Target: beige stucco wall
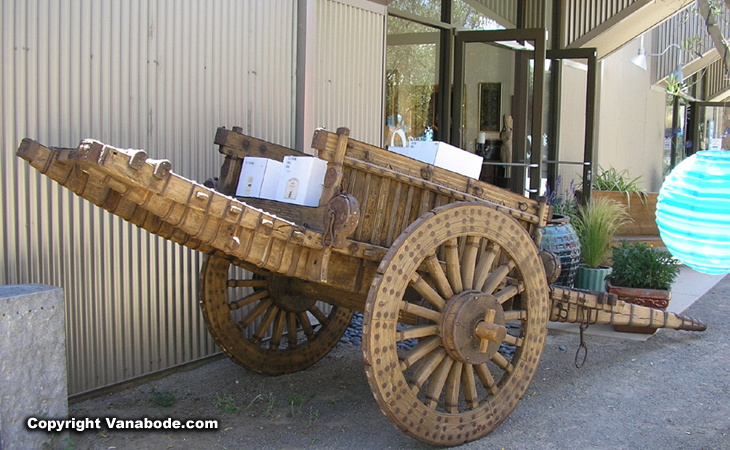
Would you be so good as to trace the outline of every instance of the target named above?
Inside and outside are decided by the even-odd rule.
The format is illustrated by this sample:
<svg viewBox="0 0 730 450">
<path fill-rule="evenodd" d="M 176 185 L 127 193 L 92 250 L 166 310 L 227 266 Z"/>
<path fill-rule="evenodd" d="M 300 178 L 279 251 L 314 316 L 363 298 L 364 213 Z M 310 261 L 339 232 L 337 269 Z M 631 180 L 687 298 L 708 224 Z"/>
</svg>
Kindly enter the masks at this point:
<svg viewBox="0 0 730 450">
<path fill-rule="evenodd" d="M 599 63 L 600 79 L 600 101 L 598 131 L 597 163 L 605 169 L 613 167 L 619 170 L 627 169 L 632 177 L 642 176 L 640 186 L 650 192 L 658 192 L 662 181 L 662 163 L 665 104 L 665 95 L 662 91 L 650 89 L 650 73 L 641 69 L 630 62 L 630 58 L 637 54 L 639 44 L 638 40 L 628 44 Z M 645 47 L 650 49 L 650 44 L 646 42 Z"/>
</svg>

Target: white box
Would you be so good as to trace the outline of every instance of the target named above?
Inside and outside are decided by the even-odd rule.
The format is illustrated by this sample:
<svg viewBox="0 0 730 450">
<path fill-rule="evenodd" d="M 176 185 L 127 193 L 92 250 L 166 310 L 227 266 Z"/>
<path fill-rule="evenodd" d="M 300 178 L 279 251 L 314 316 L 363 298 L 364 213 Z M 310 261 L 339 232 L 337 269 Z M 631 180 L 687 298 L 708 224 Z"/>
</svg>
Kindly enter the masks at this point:
<svg viewBox="0 0 730 450">
<path fill-rule="evenodd" d="M 411 148 L 407 147 L 388 146 L 388 150 L 395 153 L 399 154 L 403 156 L 411 157 L 410 154 L 410 149 Z"/>
<path fill-rule="evenodd" d="M 482 157 L 440 141 L 411 141 L 407 155 L 408 156 L 419 161 L 473 178 L 478 180 L 481 170 L 483 161 Z"/>
<path fill-rule="evenodd" d="M 254 197 L 268 199 L 275 199 L 283 165 L 283 163 L 278 161 L 260 157 L 245 157 L 243 162 L 236 192 L 236 196 L 243 197 Z"/>
<path fill-rule="evenodd" d="M 323 160 L 313 157 L 297 156 L 286 156 L 283 162 L 283 166 L 277 190 L 276 200 L 284 202 L 307 206 L 318 206 L 323 188 L 324 179 L 327 168 L 327 162 Z"/>
</svg>

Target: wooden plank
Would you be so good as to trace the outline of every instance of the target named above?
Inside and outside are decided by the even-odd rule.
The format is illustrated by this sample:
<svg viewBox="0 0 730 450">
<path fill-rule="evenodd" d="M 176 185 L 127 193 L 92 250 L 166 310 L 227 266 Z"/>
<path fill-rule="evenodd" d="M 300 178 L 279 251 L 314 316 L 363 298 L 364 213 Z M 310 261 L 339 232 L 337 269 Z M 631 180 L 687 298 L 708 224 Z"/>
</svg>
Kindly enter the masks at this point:
<svg viewBox="0 0 730 450">
<path fill-rule="evenodd" d="M 225 128 L 218 128 L 214 141 L 215 144 L 220 146 L 219 150 L 222 154 L 242 159 L 246 156 L 250 156 L 263 157 L 280 161 L 286 156 L 311 156 L 296 150 L 251 137 Z"/>
<path fill-rule="evenodd" d="M 390 204 L 388 200 L 390 193 L 390 180 L 386 178 L 380 179 L 380 181 L 375 208 L 374 217 L 372 223 L 372 228 L 371 233 L 367 242 L 377 245 L 382 245 L 381 235 L 383 231 L 383 227 L 386 220 L 385 216 L 390 210 Z"/>
<path fill-rule="evenodd" d="M 361 212 L 360 221 L 356 230 L 354 236 L 357 241 L 362 241 L 363 231 L 368 225 L 369 227 L 370 216 L 366 217 L 366 210 L 368 202 L 368 198 L 372 176 L 370 173 L 365 173 L 364 176 L 360 176 L 361 184 L 355 190 L 357 196 L 358 193 L 360 197 L 356 197 L 359 203 Z"/>
<path fill-rule="evenodd" d="M 408 185 L 406 199 L 405 203 L 401 202 L 399 203 L 403 204 L 403 208 L 397 211 L 398 218 L 394 227 L 394 233 L 391 239 L 386 244 L 387 248 L 391 246 L 393 241 L 399 236 L 412 221 L 409 220 L 413 207 L 413 200 L 416 188 Z"/>
<path fill-rule="evenodd" d="M 270 214 L 300 225 L 305 228 L 320 232 L 324 232 L 323 219 L 326 207 L 310 207 L 275 201 L 266 199 L 246 197 L 235 197 L 240 201 L 249 206 L 260 209 Z"/>
<path fill-rule="evenodd" d="M 392 198 L 389 202 L 390 207 L 388 224 L 384 230 L 385 236 L 382 241 L 384 246 L 388 247 L 392 244 L 396 230 L 396 225 L 399 221 L 399 216 L 402 217 L 402 212 L 405 207 L 405 203 L 401 199 L 401 192 L 403 187 L 403 183 L 396 183 Z"/>
<path fill-rule="evenodd" d="M 363 242 L 368 242 L 372 235 L 373 224 L 378 206 L 378 198 L 380 183 L 382 179 L 371 174 L 367 174 L 366 179 L 366 184 L 367 190 L 365 195 L 364 204 L 361 204 L 361 220 L 363 225 L 361 229 L 361 234 L 357 236 L 357 240 Z"/>
</svg>

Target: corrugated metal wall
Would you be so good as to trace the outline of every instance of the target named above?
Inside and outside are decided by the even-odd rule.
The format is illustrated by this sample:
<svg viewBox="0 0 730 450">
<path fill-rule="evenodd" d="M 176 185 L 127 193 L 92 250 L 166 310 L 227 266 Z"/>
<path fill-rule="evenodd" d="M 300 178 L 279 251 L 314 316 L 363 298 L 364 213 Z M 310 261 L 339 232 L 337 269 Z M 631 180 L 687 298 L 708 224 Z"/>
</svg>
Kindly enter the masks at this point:
<svg viewBox="0 0 730 450">
<path fill-rule="evenodd" d="M 705 92 L 705 100 L 710 101 L 727 101 L 728 93 L 730 90 L 730 79 L 727 78 L 724 64 L 721 58 L 708 65 L 707 68 Z"/>
<path fill-rule="evenodd" d="M 212 141 L 217 126 L 241 125 L 245 133 L 293 148 L 294 137 L 296 0 L 139 0 L 109 1 L 3 0 L 0 9 L 0 106 L 0 136 L 3 152 L 0 161 L 0 197 L 2 201 L 0 231 L 0 284 L 44 283 L 64 288 L 66 301 L 70 394 L 75 394 L 213 354 L 217 350 L 207 334 L 196 301 L 199 254 L 150 235 L 80 199 L 29 168 L 14 152 L 23 136 L 56 146 L 76 146 L 80 140 L 89 136 L 117 146 L 145 148 L 152 157 L 171 159 L 175 172 L 200 181 L 217 174 L 221 162 Z M 348 77 L 367 77 L 374 69 L 350 71 Z M 349 95 L 371 95 L 371 85 Z"/>
<path fill-rule="evenodd" d="M 575 41 L 634 3 L 637 0 L 562 0 L 565 18 L 564 22 L 566 27 L 565 32 L 565 43 L 569 44 Z"/>
<path fill-rule="evenodd" d="M 350 127 L 352 138 L 376 145 L 381 145 L 383 121 L 383 96 L 385 15 L 349 4 L 328 0 L 317 0 L 316 72 L 313 87 L 314 95 L 313 102 L 314 126 L 321 126 L 333 131 L 340 127 Z"/>
<path fill-rule="evenodd" d="M 479 3 L 491 11 L 498 16 L 507 21 L 510 25 L 514 26 L 517 21 L 517 1 L 492 0 L 473 0 L 466 3 Z"/>
</svg>

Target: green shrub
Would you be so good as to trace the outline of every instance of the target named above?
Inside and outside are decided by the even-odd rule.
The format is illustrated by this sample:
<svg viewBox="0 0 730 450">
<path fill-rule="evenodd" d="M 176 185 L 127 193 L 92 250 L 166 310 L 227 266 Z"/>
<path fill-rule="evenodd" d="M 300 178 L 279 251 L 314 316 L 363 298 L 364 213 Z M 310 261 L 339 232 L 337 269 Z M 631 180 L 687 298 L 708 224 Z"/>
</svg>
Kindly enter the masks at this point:
<svg viewBox="0 0 730 450">
<path fill-rule="evenodd" d="M 579 207 L 577 215 L 572 222 L 574 228 L 579 238 L 581 249 L 581 261 L 591 268 L 596 268 L 611 256 L 611 245 L 616 231 L 623 225 L 631 221 L 624 206 L 614 201 L 603 198 L 593 198 L 588 205 Z"/>
<path fill-rule="evenodd" d="M 618 191 L 627 197 L 627 204 L 630 208 L 630 193 L 636 193 L 644 204 L 646 204 L 647 193 L 639 187 L 639 183 L 641 176 L 631 178 L 627 169 L 619 171 L 614 168 L 610 168 L 606 170 L 599 166 L 599 170 L 593 176 L 591 185 L 593 190 L 606 191 Z"/>
<path fill-rule="evenodd" d="M 669 252 L 660 250 L 642 243 L 629 243 L 623 240 L 620 245 L 613 250 L 613 271 L 610 279 L 612 284 L 616 286 L 635 288 L 669 290 L 680 271 L 679 262 Z"/>
</svg>

